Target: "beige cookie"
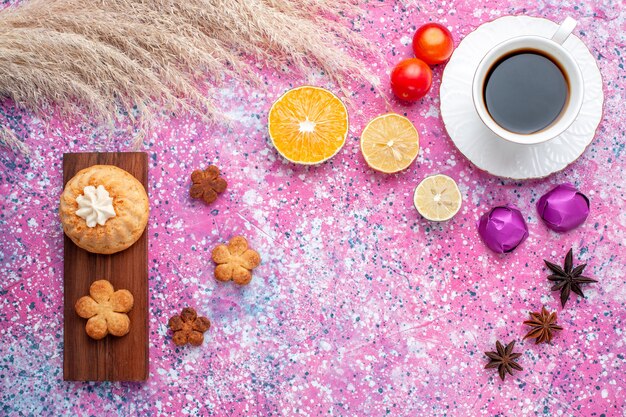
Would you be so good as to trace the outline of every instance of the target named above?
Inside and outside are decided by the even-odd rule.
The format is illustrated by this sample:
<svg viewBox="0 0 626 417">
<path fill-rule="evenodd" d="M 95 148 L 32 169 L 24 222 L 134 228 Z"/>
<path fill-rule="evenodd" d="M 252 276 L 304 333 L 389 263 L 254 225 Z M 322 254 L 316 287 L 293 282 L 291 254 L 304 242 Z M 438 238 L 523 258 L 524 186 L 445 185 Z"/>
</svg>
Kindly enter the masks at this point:
<svg viewBox="0 0 626 417">
<path fill-rule="evenodd" d="M 246 285 L 251 281 L 252 275 L 252 270 L 260 264 L 261 260 L 260 255 L 254 250 L 249 248 L 247 240 L 241 236 L 235 236 L 229 241 L 228 245 L 221 244 L 214 248 L 212 252 L 212 259 L 217 265 L 214 272 L 216 279 L 223 281 L 227 281 L 231 280 L 240 285 Z"/>
<path fill-rule="evenodd" d="M 95 165 L 80 171 L 68 181 L 61 196 L 59 212 L 64 231 L 76 245 L 90 252 L 104 254 L 112 254 L 128 248 L 140 238 L 148 222 L 149 210 L 148 196 L 142 184 L 132 175 L 123 169 L 110 165 Z"/>
<path fill-rule="evenodd" d="M 109 333 L 115 336 L 124 336 L 130 331 L 130 321 L 127 313 L 132 309 L 134 302 L 133 296 L 129 291 L 124 289 L 115 291 L 110 282 L 106 280 L 97 280 L 90 285 L 90 295 L 81 297 L 75 304 L 75 308 L 76 312 L 80 317 L 88 319 L 85 329 L 88 335 L 92 338 L 98 340 L 103 338 Z"/>
</svg>

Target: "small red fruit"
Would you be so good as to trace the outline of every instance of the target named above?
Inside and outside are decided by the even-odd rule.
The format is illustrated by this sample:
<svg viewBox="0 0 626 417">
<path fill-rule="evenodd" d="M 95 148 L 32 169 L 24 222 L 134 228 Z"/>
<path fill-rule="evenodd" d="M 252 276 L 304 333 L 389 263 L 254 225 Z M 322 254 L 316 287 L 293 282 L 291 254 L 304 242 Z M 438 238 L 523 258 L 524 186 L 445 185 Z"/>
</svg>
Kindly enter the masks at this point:
<svg viewBox="0 0 626 417">
<path fill-rule="evenodd" d="M 432 72 L 428 65 L 420 59 L 416 58 L 410 58 L 402 61 L 394 67 L 391 73 L 391 86 L 394 93 L 399 99 L 410 101 L 416 101 L 423 97 L 430 89 L 432 81 Z"/>
<path fill-rule="evenodd" d="M 449 59 L 454 49 L 454 44 L 452 35 L 448 29 L 442 25 L 437 23 L 427 23 L 419 28 L 416 32 L 413 39 L 413 50 L 416 57 L 421 59 L 429 65 L 434 65 L 443 63 Z"/>
</svg>

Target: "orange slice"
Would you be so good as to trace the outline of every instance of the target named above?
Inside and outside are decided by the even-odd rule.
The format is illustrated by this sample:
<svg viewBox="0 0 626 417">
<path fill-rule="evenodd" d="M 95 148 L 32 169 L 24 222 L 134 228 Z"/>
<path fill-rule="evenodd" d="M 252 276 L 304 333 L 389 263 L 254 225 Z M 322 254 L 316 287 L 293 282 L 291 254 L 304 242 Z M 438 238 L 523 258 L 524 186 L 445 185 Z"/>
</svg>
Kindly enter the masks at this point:
<svg viewBox="0 0 626 417">
<path fill-rule="evenodd" d="M 417 157 L 419 150 L 419 135 L 415 127 L 406 117 L 393 113 L 389 113 L 377 117 L 370 121 L 363 131 L 361 137 L 361 150 L 367 164 L 372 168 L 384 173 L 394 173 L 406 169 Z"/>
<path fill-rule="evenodd" d="M 339 98 L 325 89 L 309 86 L 303 86 L 288 91 L 273 104 L 270 110 L 268 118 L 268 128 L 271 141 L 279 153 L 289 161 L 300 164 L 316 164 L 326 161 L 337 153 L 343 147 L 348 131 L 348 116 L 346 108 Z"/>
</svg>

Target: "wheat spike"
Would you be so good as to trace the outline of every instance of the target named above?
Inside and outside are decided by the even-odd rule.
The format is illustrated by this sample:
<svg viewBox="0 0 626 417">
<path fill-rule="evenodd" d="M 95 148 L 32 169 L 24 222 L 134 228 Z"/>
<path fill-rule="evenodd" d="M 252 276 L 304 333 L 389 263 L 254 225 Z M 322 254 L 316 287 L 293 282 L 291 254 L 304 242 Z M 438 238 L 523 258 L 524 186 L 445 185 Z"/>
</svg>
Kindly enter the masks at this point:
<svg viewBox="0 0 626 417">
<path fill-rule="evenodd" d="M 209 122 L 219 115 L 219 110 L 210 96 L 211 87 L 219 86 L 228 77 L 235 77 L 253 85 L 261 84 L 254 65 L 255 59 L 277 69 L 288 67 L 305 75 L 317 67 L 342 88 L 351 80 L 359 79 L 377 83 L 363 62 L 377 52 L 361 35 L 344 26 L 345 14 L 356 15 L 361 11 L 353 1 L 345 0 L 26 0 L 23 4 L 0 10 L 0 93 L 40 117 L 45 118 L 46 109 L 53 105 L 70 114 L 81 114 L 90 120 L 111 124 L 118 110 L 122 110 L 132 116 L 132 108 L 138 108 L 140 131 L 163 109 L 195 112 Z M 8 128 L 0 127 L 0 143 L 19 151 L 25 148 Z M 361 53 L 356 59 L 346 47 Z"/>
</svg>

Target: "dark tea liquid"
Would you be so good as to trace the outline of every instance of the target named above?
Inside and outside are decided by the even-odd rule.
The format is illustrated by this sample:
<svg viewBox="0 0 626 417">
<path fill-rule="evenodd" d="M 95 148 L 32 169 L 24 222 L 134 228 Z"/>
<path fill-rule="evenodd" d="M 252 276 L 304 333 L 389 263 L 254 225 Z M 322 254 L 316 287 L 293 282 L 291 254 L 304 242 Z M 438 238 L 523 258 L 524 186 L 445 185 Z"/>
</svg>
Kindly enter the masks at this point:
<svg viewBox="0 0 626 417">
<path fill-rule="evenodd" d="M 504 129 L 519 134 L 531 134 L 542 130 L 549 126 L 558 118 L 568 99 L 569 91 L 567 79 L 560 67 L 549 58 L 535 51 L 527 50 L 521 50 L 508 55 L 497 61 L 489 71 L 484 86 L 484 98 L 486 106 L 493 120 Z"/>
</svg>

